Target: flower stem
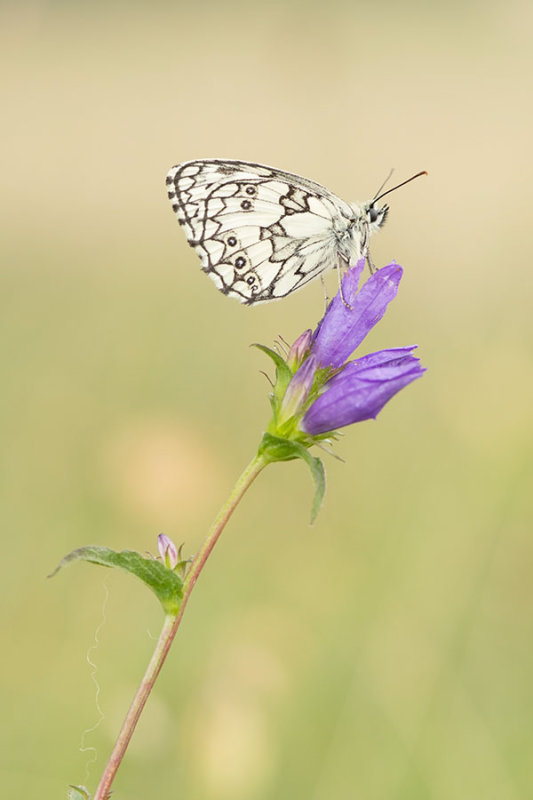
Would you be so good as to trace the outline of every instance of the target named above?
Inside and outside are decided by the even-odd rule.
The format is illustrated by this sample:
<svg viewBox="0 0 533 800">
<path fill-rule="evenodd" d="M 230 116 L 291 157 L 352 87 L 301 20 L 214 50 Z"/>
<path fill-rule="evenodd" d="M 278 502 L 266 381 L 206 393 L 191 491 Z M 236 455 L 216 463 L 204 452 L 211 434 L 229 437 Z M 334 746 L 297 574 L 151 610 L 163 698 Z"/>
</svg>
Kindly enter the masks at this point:
<svg viewBox="0 0 533 800">
<path fill-rule="evenodd" d="M 215 519 L 203 544 L 193 560 L 185 578 L 183 586 L 183 598 L 177 615 L 166 615 L 160 635 L 144 676 L 131 704 L 95 794 L 94 800 L 108 800 L 111 786 L 146 702 L 162 667 L 179 627 L 191 593 L 216 543 L 233 512 L 249 487 L 269 461 L 258 454 L 250 463 L 241 475 L 228 498 Z"/>
</svg>

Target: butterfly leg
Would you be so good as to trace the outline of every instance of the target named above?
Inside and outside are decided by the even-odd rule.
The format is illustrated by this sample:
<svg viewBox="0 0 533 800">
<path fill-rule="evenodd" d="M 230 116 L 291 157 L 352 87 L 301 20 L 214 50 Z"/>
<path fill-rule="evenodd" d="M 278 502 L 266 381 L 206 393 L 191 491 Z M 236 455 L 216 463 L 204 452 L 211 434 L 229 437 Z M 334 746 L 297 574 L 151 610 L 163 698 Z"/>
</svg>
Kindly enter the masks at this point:
<svg viewBox="0 0 533 800">
<path fill-rule="evenodd" d="M 366 257 L 366 261 L 368 265 L 371 276 L 376 270 L 376 268 L 372 260 L 371 255 L 369 250 L 367 250 Z"/>
<path fill-rule="evenodd" d="M 329 298 L 325 281 L 323 274 L 321 274 L 320 277 L 324 294 L 324 298 L 325 308 L 327 310 L 329 303 Z"/>
<path fill-rule="evenodd" d="M 339 293 L 342 301 L 344 305 L 347 309 L 352 310 L 352 306 L 346 301 L 343 294 L 342 284 L 342 280 L 344 273 L 343 269 L 342 271 L 340 267 L 341 266 L 337 266 L 337 272 L 339 289 Z M 347 270 L 349 267 L 348 262 L 345 262 Z M 341 276 L 341 272 L 343 273 Z"/>
</svg>

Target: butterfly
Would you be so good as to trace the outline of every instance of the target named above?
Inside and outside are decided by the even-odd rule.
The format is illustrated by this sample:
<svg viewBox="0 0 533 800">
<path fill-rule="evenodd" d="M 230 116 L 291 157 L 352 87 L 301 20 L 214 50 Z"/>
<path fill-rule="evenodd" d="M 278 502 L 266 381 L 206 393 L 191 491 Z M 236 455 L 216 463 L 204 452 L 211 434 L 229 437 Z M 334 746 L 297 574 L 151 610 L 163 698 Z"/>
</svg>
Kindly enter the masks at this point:
<svg viewBox="0 0 533 800">
<path fill-rule="evenodd" d="M 320 184 L 297 175 L 256 163 L 234 160 L 207 159 L 188 161 L 172 167 L 166 178 L 168 196 L 189 243 L 200 257 L 203 269 L 212 279 L 220 291 L 246 304 L 253 305 L 287 296 L 330 269 L 354 265 L 360 258 L 368 258 L 368 239 L 383 226 L 390 208 L 386 205 L 379 207 L 375 204 L 393 188 L 362 204 L 348 204 Z"/>
</svg>

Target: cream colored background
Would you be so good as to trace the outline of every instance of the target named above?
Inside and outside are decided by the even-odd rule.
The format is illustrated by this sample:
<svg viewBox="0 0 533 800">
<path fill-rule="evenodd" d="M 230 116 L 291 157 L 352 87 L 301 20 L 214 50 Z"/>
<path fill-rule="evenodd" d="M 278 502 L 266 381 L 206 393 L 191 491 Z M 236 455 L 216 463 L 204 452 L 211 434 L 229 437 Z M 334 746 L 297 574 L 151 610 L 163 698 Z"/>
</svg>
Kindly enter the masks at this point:
<svg viewBox="0 0 533 800">
<path fill-rule="evenodd" d="M 361 351 L 418 342 L 428 374 L 388 405 L 378 421 L 351 428 L 336 449 L 347 463 L 327 459 L 329 490 L 317 525 L 308 528 L 311 484 L 302 464 L 277 465 L 262 476 L 234 518 L 197 588 L 183 628 L 116 783 L 116 797 L 137 800 L 158 794 L 195 800 L 469 798 L 524 800 L 533 792 L 530 759 L 533 742 L 532 442 L 531 95 L 531 5 L 519 2 L 460 3 L 20 3 L 1 8 L 2 208 L 1 314 L 3 583 L 6 607 L 2 756 L 6 797 L 61 797 L 70 782 L 94 786 L 160 625 L 159 607 L 132 580 L 80 564 L 49 582 L 44 578 L 65 552 L 86 543 L 154 551 L 157 532 L 164 531 L 192 553 L 234 480 L 255 449 L 268 414 L 265 360 L 248 344 L 293 338 L 320 318 L 323 300 L 319 283 L 282 302 L 250 310 L 221 296 L 203 274 L 167 204 L 163 178 L 172 163 L 197 157 L 243 158 L 271 164 L 320 181 L 347 200 L 366 200 L 393 166 L 398 181 L 423 168 L 431 174 L 390 197 L 391 217 L 372 245 L 377 265 L 396 259 L 406 268 L 399 296 Z M 98 750 L 98 764 L 85 773 L 90 754 L 78 752 L 81 733 L 99 719 L 86 654 L 104 616 L 99 645 L 89 656 L 97 664 L 104 721 L 85 741 Z"/>
</svg>

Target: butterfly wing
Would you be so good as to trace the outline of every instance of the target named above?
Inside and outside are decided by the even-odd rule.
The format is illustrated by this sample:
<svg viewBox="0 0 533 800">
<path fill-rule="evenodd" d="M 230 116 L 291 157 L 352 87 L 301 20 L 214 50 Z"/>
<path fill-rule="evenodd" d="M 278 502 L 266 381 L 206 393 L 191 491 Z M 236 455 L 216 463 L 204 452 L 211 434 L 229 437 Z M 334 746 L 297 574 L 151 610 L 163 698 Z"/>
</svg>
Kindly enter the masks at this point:
<svg viewBox="0 0 533 800">
<path fill-rule="evenodd" d="M 339 240 L 355 223 L 353 208 L 320 185 L 296 175 L 253 163 L 212 159 L 185 162 L 170 169 L 166 182 L 169 198 L 190 244 L 200 256 L 203 270 L 209 274 L 219 290 L 247 304 L 255 304 L 286 296 L 325 271 L 339 264 Z"/>
</svg>

